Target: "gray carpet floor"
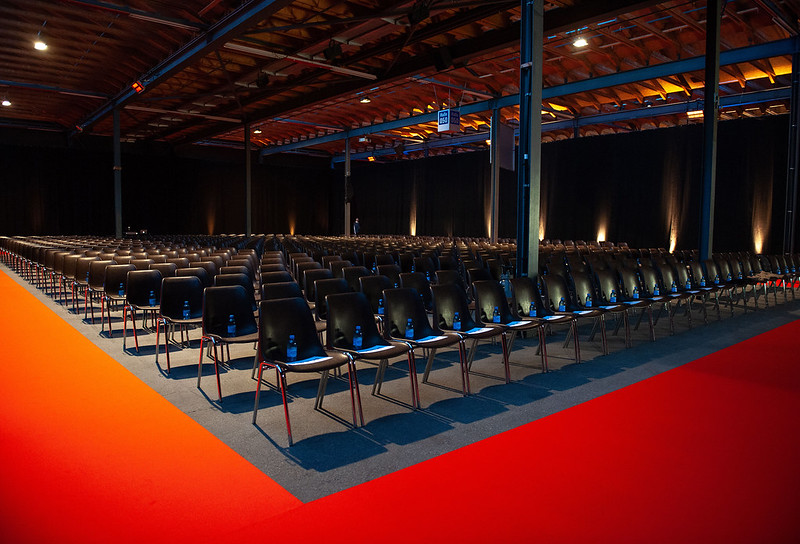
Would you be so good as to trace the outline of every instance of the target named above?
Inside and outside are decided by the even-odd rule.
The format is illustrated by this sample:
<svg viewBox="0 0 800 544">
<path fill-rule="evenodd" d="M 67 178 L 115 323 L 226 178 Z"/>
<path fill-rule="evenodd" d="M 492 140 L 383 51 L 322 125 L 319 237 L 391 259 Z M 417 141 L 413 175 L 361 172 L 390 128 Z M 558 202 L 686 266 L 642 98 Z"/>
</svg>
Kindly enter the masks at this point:
<svg viewBox="0 0 800 544">
<path fill-rule="evenodd" d="M 353 428 L 347 376 L 330 378 L 322 410 L 313 409 L 319 375 L 289 376 L 290 411 L 295 445 L 288 447 L 282 404 L 273 372 L 264 373 L 268 382 L 262 388 L 257 426 L 251 423 L 257 381 L 250 377 L 255 353 L 254 345 L 231 346 L 231 359 L 221 369 L 223 400 L 218 402 L 212 360 L 204 355 L 201 389 L 196 387 L 200 330 L 190 330 L 190 346 L 170 345 L 171 372 L 167 375 L 162 343 L 158 366 L 155 362 L 155 334 L 139 326 L 139 351 L 134 350 L 132 336 L 128 334 L 128 349 L 123 350 L 121 311 L 112 312 L 113 337 L 101 329 L 98 304 L 94 324 L 66 303 L 54 299 L 4 267 L 5 272 L 121 365 L 301 500 L 307 502 L 368 481 L 620 389 L 800 318 L 800 302 L 779 292 L 776 305 L 771 294 L 767 309 L 761 296 L 758 310 L 745 313 L 743 307 L 722 305 L 720 321 L 712 305 L 708 306 L 708 324 L 704 324 L 701 313 L 695 308 L 692 328 L 682 313 L 675 316 L 676 332 L 670 336 L 666 315 L 656 324 L 656 341 L 651 343 L 646 319 L 632 335 L 633 347 L 625 349 L 622 330 L 614 336 L 612 322 L 608 325 L 610 355 L 601 355 L 600 340 L 588 341 L 591 325 L 581 327 L 582 363 L 575 364 L 572 345 L 564 349 L 565 327 L 553 328 L 547 340 L 550 372 L 541 373 L 536 337 L 515 339 L 511 356 L 511 384 L 504 384 L 500 345 L 480 343 L 470 375 L 473 395 L 462 397 L 458 353 L 454 348 L 437 353 L 429 383 L 421 384 L 424 358 L 417 356 L 422 408 L 413 411 L 405 358 L 391 361 L 380 396 L 370 395 L 375 376 L 375 365 L 357 363 L 365 426 Z M 758 361 L 753 361 L 753 371 L 758 372 Z"/>
</svg>

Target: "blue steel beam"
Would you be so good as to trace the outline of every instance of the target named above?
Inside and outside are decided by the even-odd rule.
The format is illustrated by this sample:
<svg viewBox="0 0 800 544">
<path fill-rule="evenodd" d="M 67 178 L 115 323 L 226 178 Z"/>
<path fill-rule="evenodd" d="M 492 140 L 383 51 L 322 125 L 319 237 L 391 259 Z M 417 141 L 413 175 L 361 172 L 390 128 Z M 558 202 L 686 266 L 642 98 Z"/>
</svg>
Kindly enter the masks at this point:
<svg viewBox="0 0 800 544">
<path fill-rule="evenodd" d="M 55 92 L 68 95 L 100 99 L 106 99 L 110 98 L 108 95 L 92 91 L 77 90 L 48 85 L 27 83 L 7 80 L 0 80 L 0 86 L 3 86 L 45 91 L 50 92 Z"/>
<path fill-rule="evenodd" d="M 577 119 L 550 122 L 542 124 L 542 132 L 547 132 L 601 124 L 610 124 L 643 118 L 650 118 L 685 113 L 689 111 L 703 111 L 703 100 L 689 101 L 646 108 L 638 108 L 634 110 L 623 110 L 616 112 L 583 117 Z M 791 98 L 791 87 L 782 88 L 729 96 L 720 98 L 720 107 L 725 108 L 759 104 L 779 100 L 786 100 Z M 490 137 L 489 131 L 472 133 L 432 140 L 418 144 L 406 145 L 404 149 L 405 153 L 442 147 L 462 146 L 484 141 Z M 395 154 L 394 149 L 388 148 L 351 154 L 353 160 L 364 160 L 371 156 L 377 157 Z M 344 154 L 337 154 L 331 160 L 334 164 L 344 161 Z M 515 130 L 515 136 L 519 136 L 519 132 Z"/>
<path fill-rule="evenodd" d="M 662 64 L 550 87 L 543 89 L 543 99 L 546 100 L 577 93 L 584 92 L 700 70 L 704 68 L 704 56 Z M 267 148 L 260 150 L 260 155 L 264 156 L 337 141 L 348 138 L 373 134 L 377 132 L 402 128 L 435 121 L 436 111 L 359 128 Z M 721 52 L 721 65 L 727 65 L 773 57 L 793 54 L 800 51 L 800 39 L 794 37 L 778 41 Z M 519 102 L 519 95 L 511 95 L 500 98 L 470 103 L 459 108 L 461 116 L 512 106 L 517 106 Z"/>
<path fill-rule="evenodd" d="M 174 54 L 138 78 L 145 86 L 157 84 L 179 71 L 196 59 L 220 48 L 223 44 L 244 32 L 252 25 L 266 17 L 268 12 L 275 11 L 289 4 L 291 0 L 255 0 L 245 4 L 222 19 L 184 46 Z M 112 112 L 116 108 L 123 106 L 137 94 L 131 87 L 123 90 L 77 125 L 80 130 L 84 130 Z"/>
</svg>

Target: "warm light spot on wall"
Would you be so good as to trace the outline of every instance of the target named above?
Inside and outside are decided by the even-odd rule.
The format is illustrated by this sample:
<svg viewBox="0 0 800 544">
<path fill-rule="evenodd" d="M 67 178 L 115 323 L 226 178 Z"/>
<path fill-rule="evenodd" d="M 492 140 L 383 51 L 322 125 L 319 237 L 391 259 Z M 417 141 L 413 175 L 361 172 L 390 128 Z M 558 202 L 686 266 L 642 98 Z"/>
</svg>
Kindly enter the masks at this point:
<svg viewBox="0 0 800 544">
<path fill-rule="evenodd" d="M 669 252 L 672 253 L 674 252 L 677 244 L 677 233 L 673 232 L 670 237 Z"/>
<path fill-rule="evenodd" d="M 597 240 L 598 242 L 602 242 L 606 241 L 606 227 L 605 225 L 601 225 L 598 229 L 597 236 Z"/>
<path fill-rule="evenodd" d="M 545 237 L 545 220 L 544 215 L 545 214 L 541 213 L 540 218 L 538 233 L 540 242 L 541 241 L 543 241 Z"/>
<path fill-rule="evenodd" d="M 760 229 L 761 228 L 756 227 L 754 231 L 754 250 L 756 254 L 761 254 L 763 249 L 764 236 Z"/>
<path fill-rule="evenodd" d="M 290 212 L 288 219 L 289 223 L 289 231 L 290 235 L 295 235 L 296 220 L 295 216 L 293 212 Z"/>
</svg>

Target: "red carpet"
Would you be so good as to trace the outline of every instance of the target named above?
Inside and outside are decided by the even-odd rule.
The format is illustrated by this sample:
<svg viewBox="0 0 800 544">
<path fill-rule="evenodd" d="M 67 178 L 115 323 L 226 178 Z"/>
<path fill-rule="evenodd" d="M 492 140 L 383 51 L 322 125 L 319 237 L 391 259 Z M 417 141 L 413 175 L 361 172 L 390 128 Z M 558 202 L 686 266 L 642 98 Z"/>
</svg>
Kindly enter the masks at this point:
<svg viewBox="0 0 800 544">
<path fill-rule="evenodd" d="M 799 321 L 629 387 L 508 432 L 320 500 L 303 505 L 121 367 L 6 276 L 0 273 L 0 403 L 0 481 L 0 542 L 189 542 L 263 540 L 274 542 L 548 542 L 800 542 L 800 388 Z"/>
</svg>

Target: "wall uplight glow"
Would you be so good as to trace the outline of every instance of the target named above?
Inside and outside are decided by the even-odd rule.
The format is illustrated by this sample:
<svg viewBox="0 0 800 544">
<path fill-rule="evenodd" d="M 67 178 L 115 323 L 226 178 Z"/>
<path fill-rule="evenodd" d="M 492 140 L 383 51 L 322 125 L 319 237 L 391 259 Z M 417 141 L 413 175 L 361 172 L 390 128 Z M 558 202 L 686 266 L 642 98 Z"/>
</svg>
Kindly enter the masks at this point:
<svg viewBox="0 0 800 544">
<path fill-rule="evenodd" d="M 596 238 L 598 242 L 605 242 L 606 240 L 607 228 L 605 224 L 601 224 L 598 228 L 597 234 L 597 238 Z"/>
</svg>

